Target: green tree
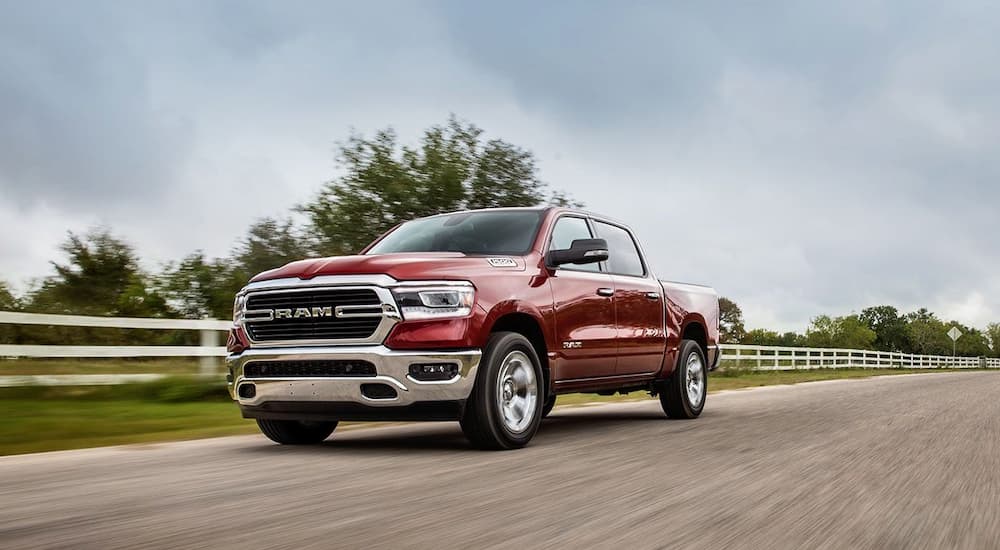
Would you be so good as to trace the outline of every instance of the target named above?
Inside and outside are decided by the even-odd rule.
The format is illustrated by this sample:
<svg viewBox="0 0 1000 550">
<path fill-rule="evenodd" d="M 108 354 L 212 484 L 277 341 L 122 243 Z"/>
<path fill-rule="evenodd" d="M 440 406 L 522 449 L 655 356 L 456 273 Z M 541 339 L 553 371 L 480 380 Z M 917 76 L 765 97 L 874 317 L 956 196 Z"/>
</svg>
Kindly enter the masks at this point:
<svg viewBox="0 0 1000 550">
<path fill-rule="evenodd" d="M 556 190 L 552 192 L 548 202 L 551 206 L 570 208 L 582 208 L 585 206 L 582 202 L 572 199 L 569 195 L 564 192 L 559 190 Z"/>
<path fill-rule="evenodd" d="M 208 260 L 202 251 L 198 251 L 186 257 L 178 263 L 168 265 L 159 279 L 159 287 L 171 306 L 185 318 L 206 318 L 231 319 L 234 296 L 246 282 L 247 276 L 243 270 L 234 267 L 234 262 L 226 259 Z"/>
<path fill-rule="evenodd" d="M 746 332 L 740 343 L 748 345 L 767 346 L 773 346 L 780 345 L 781 335 L 774 331 L 758 328 Z"/>
<path fill-rule="evenodd" d="M 20 306 L 19 302 L 4 281 L 0 281 L 0 311 L 17 311 Z M 6 344 L 13 343 L 18 329 L 15 325 L 5 324 L 0 324 L 0 343 Z"/>
<path fill-rule="evenodd" d="M 10 290 L 6 282 L 0 280 L 0 311 L 16 311 L 19 307 L 19 303 L 17 299 Z"/>
<path fill-rule="evenodd" d="M 1000 357 L 1000 323 L 992 323 L 987 326 L 986 335 L 990 342 L 993 357 Z"/>
<path fill-rule="evenodd" d="M 475 164 L 471 169 L 471 175 L 464 207 L 472 209 L 508 206 L 531 206 L 543 202 L 543 184 L 538 180 L 534 157 L 532 153 L 500 140 L 492 140 L 487 142 L 477 157 L 473 152 L 473 160 Z"/>
<path fill-rule="evenodd" d="M 183 316 L 189 318 L 206 318 L 227 319 L 231 317 L 234 296 L 254 275 L 309 256 L 308 247 L 296 231 L 292 221 L 263 218 L 250 226 L 245 237 L 237 244 L 229 257 L 210 259 L 201 251 L 190 254 L 179 262 L 168 264 L 158 279 L 158 287 L 171 306 Z"/>
<path fill-rule="evenodd" d="M 799 347 L 804 347 L 806 344 L 804 336 L 792 331 L 781 333 L 775 331 L 764 329 L 754 329 L 747 332 L 740 342 L 742 344 L 764 346 Z"/>
<path fill-rule="evenodd" d="M 264 218 L 251 225 L 246 236 L 237 246 L 233 253 L 234 267 L 243 272 L 245 280 L 261 272 L 279 267 L 293 261 L 303 259 L 309 256 L 308 247 L 295 231 L 293 222 L 289 219 L 281 221 L 271 218 Z"/>
<path fill-rule="evenodd" d="M 908 339 L 911 345 L 912 353 L 924 355 L 950 355 L 952 351 L 952 341 L 946 334 L 949 327 L 935 316 L 936 315 L 924 308 L 920 310 L 907 314 L 908 326 L 907 324 Z"/>
<path fill-rule="evenodd" d="M 866 308 L 862 311 L 859 317 L 876 335 L 874 346 L 876 350 L 898 352 L 910 350 L 910 344 L 908 340 L 907 321 L 905 317 L 901 316 L 895 307 L 887 305 Z"/>
<path fill-rule="evenodd" d="M 809 347 L 826 348 L 871 349 L 876 339 L 876 334 L 856 315 L 851 315 L 835 318 L 823 315 L 815 318 L 806 333 L 806 342 Z"/>
<path fill-rule="evenodd" d="M 354 133 L 339 148 L 337 160 L 344 173 L 341 177 L 326 184 L 312 201 L 300 206 L 300 211 L 308 217 L 317 252 L 322 255 L 343 255 L 356 253 L 384 232 L 399 223 L 420 217 L 467 208 L 539 205 L 549 200 L 561 204 L 570 204 L 570 199 L 564 194 L 547 195 L 546 185 L 538 179 L 536 161 L 531 152 L 497 139 L 484 142 L 481 129 L 451 116 L 445 125 L 433 126 L 425 131 L 417 147 L 400 145 L 394 130 L 390 128 L 379 131 L 370 139 Z"/>
<path fill-rule="evenodd" d="M 52 263 L 56 273 L 42 281 L 24 300 L 24 310 L 34 312 L 85 315 L 135 317 L 171 317 L 175 315 L 152 283 L 151 278 L 140 269 L 136 255 L 131 246 L 104 228 L 98 228 L 81 235 L 70 233 L 61 248 L 66 260 Z M 34 344 L 63 344 L 110 345 L 167 343 L 171 335 L 154 331 L 100 328 L 20 326 L 16 328 L 15 343 Z"/>
<path fill-rule="evenodd" d="M 806 345 L 804 336 L 795 332 L 788 331 L 780 335 L 777 345 L 788 347 L 805 347 Z"/>
<path fill-rule="evenodd" d="M 954 323 L 963 334 L 955 343 L 954 351 L 958 356 L 971 357 L 988 357 L 992 354 L 992 350 L 987 335 L 978 329 Z"/>
<path fill-rule="evenodd" d="M 809 347 L 822 347 L 826 348 L 841 347 L 838 342 L 839 327 L 836 319 L 827 315 L 823 315 L 813 319 L 810 326 L 806 332 L 806 342 Z"/>
<path fill-rule="evenodd" d="M 139 267 L 137 257 L 130 245 L 114 236 L 105 228 L 97 228 L 81 236 L 71 232 L 60 248 L 67 258 L 65 263 L 51 262 L 57 274 L 44 280 L 39 287 L 27 297 L 26 309 L 33 311 L 70 314 L 145 317 L 160 317 L 170 312 L 163 297 L 150 288 L 148 277 Z"/>
<path fill-rule="evenodd" d="M 725 297 L 719 298 L 720 318 L 720 338 L 722 343 L 737 343 L 742 341 L 746 335 L 742 311 L 735 302 Z"/>
</svg>

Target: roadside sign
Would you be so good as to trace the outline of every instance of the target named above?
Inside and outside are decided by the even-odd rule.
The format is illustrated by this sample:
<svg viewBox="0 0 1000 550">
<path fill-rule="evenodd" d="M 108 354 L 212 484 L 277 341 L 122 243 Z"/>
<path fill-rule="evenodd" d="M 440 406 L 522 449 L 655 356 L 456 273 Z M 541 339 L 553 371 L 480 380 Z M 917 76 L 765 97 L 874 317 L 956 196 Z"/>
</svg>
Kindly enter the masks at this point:
<svg viewBox="0 0 1000 550">
<path fill-rule="evenodd" d="M 957 356 L 957 341 L 963 334 L 957 327 L 953 326 L 948 332 L 947 334 L 953 341 L 953 356 Z"/>
</svg>

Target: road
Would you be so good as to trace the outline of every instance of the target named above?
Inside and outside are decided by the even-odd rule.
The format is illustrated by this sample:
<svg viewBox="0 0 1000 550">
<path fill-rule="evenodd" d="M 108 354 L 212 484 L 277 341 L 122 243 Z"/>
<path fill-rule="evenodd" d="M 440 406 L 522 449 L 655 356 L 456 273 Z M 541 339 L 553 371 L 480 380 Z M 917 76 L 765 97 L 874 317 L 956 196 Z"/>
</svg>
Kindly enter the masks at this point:
<svg viewBox="0 0 1000 550">
<path fill-rule="evenodd" d="M 501 453 L 469 450 L 455 424 L 400 425 L 340 432 L 323 446 L 310 448 L 278 447 L 257 435 L 0 458 L 0 548 L 29 548 L 489 548 L 996 548 L 1000 543 L 1000 373 L 970 372 L 913 375 L 823 382 L 712 394 L 703 417 L 693 421 L 666 421 L 654 401 L 556 409 L 528 449 Z"/>
</svg>

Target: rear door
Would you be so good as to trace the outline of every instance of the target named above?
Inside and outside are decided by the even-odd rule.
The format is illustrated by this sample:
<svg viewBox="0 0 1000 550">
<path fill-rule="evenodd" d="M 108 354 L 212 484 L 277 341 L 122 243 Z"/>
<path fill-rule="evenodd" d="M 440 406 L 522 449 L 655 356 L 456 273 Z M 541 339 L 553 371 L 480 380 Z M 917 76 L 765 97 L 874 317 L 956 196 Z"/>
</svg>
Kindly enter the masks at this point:
<svg viewBox="0 0 1000 550">
<path fill-rule="evenodd" d="M 621 226 L 602 221 L 594 221 L 595 236 L 607 240 L 609 252 L 607 268 L 615 288 L 614 298 L 618 348 L 617 375 L 652 373 L 659 371 L 662 363 L 665 349 L 664 317 L 665 313 L 661 285 L 649 272 L 636 241 L 630 231 Z"/>
<path fill-rule="evenodd" d="M 611 277 L 596 264 L 559 266 L 549 280 L 553 296 L 558 363 L 553 373 L 554 379 L 560 381 L 594 378 L 614 375 L 617 355 L 617 330 L 614 317 L 614 292 Z M 593 238 L 587 218 L 563 214 L 555 223 L 550 237 L 548 250 L 569 248 L 573 240 Z"/>
</svg>

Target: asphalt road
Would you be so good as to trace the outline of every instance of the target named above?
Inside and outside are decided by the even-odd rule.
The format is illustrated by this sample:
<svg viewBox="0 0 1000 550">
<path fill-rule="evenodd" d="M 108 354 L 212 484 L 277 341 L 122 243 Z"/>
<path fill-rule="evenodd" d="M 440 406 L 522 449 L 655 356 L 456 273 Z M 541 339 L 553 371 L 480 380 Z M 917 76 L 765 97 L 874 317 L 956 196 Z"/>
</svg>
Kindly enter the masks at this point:
<svg viewBox="0 0 1000 550">
<path fill-rule="evenodd" d="M 1000 544 L 1000 372 L 900 376 L 815 383 L 713 394 L 700 420 L 666 421 L 655 401 L 557 409 L 527 449 L 502 453 L 469 450 L 455 424 L 425 424 L 346 431 L 315 448 L 278 447 L 257 435 L 0 458 L 0 547 L 7 548 L 446 548 L 897 548 L 997 548 Z"/>
</svg>

